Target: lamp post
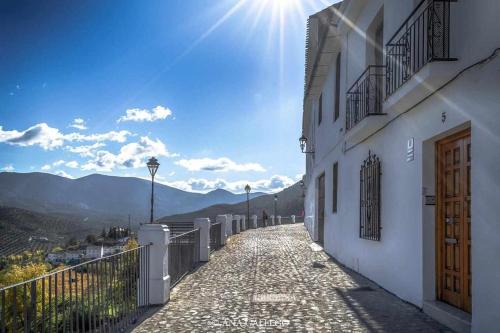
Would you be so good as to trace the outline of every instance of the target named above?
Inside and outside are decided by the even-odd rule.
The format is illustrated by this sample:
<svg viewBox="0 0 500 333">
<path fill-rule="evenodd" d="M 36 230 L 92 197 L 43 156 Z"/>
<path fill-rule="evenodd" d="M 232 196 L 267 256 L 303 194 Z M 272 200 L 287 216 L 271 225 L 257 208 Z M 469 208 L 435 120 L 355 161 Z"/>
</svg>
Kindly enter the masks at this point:
<svg viewBox="0 0 500 333">
<path fill-rule="evenodd" d="M 276 219 L 277 217 L 277 206 L 278 196 L 276 193 L 274 196 L 274 215 Z"/>
<path fill-rule="evenodd" d="M 245 186 L 245 190 L 247 199 L 247 218 L 248 224 L 250 223 L 249 212 L 249 194 L 251 190 L 251 188 L 248 184 Z"/>
<path fill-rule="evenodd" d="M 151 175 L 152 179 L 151 203 L 151 207 L 150 224 L 153 224 L 154 217 L 153 213 L 154 201 L 154 178 L 160 164 L 159 164 L 157 159 L 155 157 L 151 157 L 147 163 L 147 166 Z"/>
<path fill-rule="evenodd" d="M 302 153 L 309 154 L 314 154 L 314 151 L 308 151 L 306 150 L 307 144 L 308 139 L 307 138 L 303 133 L 302 135 L 299 139 L 299 142 Z"/>
</svg>

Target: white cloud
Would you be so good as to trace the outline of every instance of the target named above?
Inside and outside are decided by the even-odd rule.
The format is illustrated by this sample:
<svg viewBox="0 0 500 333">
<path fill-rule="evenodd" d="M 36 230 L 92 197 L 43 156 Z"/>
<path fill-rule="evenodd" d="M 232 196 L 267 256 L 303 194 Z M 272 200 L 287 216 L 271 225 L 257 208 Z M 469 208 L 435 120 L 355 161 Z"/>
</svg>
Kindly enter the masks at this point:
<svg viewBox="0 0 500 333">
<path fill-rule="evenodd" d="M 59 176 L 71 179 L 73 179 L 75 178 L 71 175 L 61 170 L 58 170 L 54 172 L 54 174 Z"/>
<path fill-rule="evenodd" d="M 125 130 L 85 135 L 78 133 L 63 134 L 56 128 L 51 127 L 45 123 L 39 123 L 23 131 L 12 130 L 10 131 L 4 131 L 0 125 L 0 142 L 4 142 L 12 145 L 25 146 L 29 146 L 38 145 L 46 150 L 50 150 L 61 147 L 66 142 L 95 142 L 112 141 L 121 143 L 125 142 L 131 133 Z"/>
<path fill-rule="evenodd" d="M 168 108 L 161 106 L 157 106 L 152 109 L 153 110 L 135 108 L 126 110 L 126 114 L 118 119 L 117 122 L 133 121 L 138 122 L 153 122 L 157 120 L 163 120 L 172 115 L 172 111 Z"/>
<path fill-rule="evenodd" d="M 79 165 L 78 162 L 73 160 L 74 161 L 70 161 L 65 164 L 67 166 L 65 167 L 74 168 L 78 168 Z"/>
<path fill-rule="evenodd" d="M 86 130 L 87 128 L 85 120 L 81 118 L 75 118 L 71 124 L 70 123 L 69 127 L 75 128 L 79 130 Z"/>
<path fill-rule="evenodd" d="M 65 161 L 63 160 L 59 160 L 54 162 L 53 161 L 52 165 L 57 167 L 58 166 L 59 166 L 65 163 Z"/>
<path fill-rule="evenodd" d="M 16 130 L 8 131 L 4 131 L 0 125 L 0 142 L 5 142 L 13 145 L 26 146 L 38 145 L 44 149 L 49 150 L 61 146 L 64 142 L 63 134 L 58 129 L 49 127 L 46 123 L 41 123 L 31 127 L 24 131 L 20 132 Z"/>
<path fill-rule="evenodd" d="M 53 167 L 49 164 L 46 164 L 42 166 L 41 169 L 43 171 L 47 171 L 51 169 Z"/>
<path fill-rule="evenodd" d="M 214 171 L 218 172 L 237 171 L 241 172 L 246 171 L 253 171 L 264 172 L 265 170 L 260 164 L 256 163 L 247 163 L 239 164 L 226 157 L 223 157 L 215 159 L 208 158 L 194 159 L 182 159 L 174 163 L 183 167 L 190 171 Z"/>
<path fill-rule="evenodd" d="M 185 191 L 206 192 L 217 189 L 225 189 L 235 193 L 243 193 L 247 183 L 251 186 L 253 192 L 265 192 L 269 193 L 278 192 L 294 184 L 294 181 L 289 177 L 281 175 L 275 175 L 267 179 L 263 179 L 255 181 L 248 181 L 244 180 L 231 182 L 223 179 L 218 179 L 212 180 L 192 178 L 188 180 L 184 180 L 168 182 L 162 182 L 162 183 Z"/>
<path fill-rule="evenodd" d="M 0 170 L 7 172 L 13 172 L 15 169 L 13 165 L 11 164 L 9 164 L 5 166 Z"/>
<path fill-rule="evenodd" d="M 84 170 L 91 170 L 108 172 L 117 167 L 122 168 L 137 168 L 145 166 L 146 160 L 152 156 L 161 157 L 174 157 L 178 154 L 173 154 L 168 151 L 164 143 L 158 139 L 155 141 L 146 136 L 145 137 L 141 137 L 139 142 L 130 143 L 122 146 L 118 154 L 114 154 L 108 151 L 101 150 L 97 152 L 95 157 L 80 167 Z"/>
<path fill-rule="evenodd" d="M 65 148 L 69 151 L 73 153 L 79 154 L 82 157 L 94 157 L 94 151 L 100 148 L 105 146 L 105 144 L 99 142 L 91 145 L 85 145 L 73 147 L 71 146 L 66 146 Z"/>
</svg>

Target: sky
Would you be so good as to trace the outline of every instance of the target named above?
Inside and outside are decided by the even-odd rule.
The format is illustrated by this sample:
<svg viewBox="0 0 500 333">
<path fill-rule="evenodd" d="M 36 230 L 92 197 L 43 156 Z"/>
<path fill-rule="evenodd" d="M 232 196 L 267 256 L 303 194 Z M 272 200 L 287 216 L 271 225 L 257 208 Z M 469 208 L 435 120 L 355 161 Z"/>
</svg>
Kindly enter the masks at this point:
<svg viewBox="0 0 500 333">
<path fill-rule="evenodd" d="M 156 156 L 160 163 L 156 181 L 188 191 L 206 192 L 220 187 L 240 194 L 247 183 L 256 191 L 275 192 L 295 183 L 304 172 L 304 156 L 300 152 L 298 142 L 301 130 L 306 22 L 307 17 L 337 1 L 317 0 L 204 0 L 118 1 L 101 0 L 45 1 L 1 0 L 0 5 L 0 172 L 47 172 L 70 178 L 77 178 L 95 173 L 118 176 L 150 178 L 145 163 L 149 157 Z"/>
</svg>

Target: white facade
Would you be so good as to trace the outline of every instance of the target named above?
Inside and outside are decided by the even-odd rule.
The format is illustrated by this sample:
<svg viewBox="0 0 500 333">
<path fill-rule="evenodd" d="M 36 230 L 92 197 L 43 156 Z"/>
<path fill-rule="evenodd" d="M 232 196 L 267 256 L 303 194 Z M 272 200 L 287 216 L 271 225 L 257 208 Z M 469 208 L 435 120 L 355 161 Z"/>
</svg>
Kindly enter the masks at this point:
<svg viewBox="0 0 500 333">
<path fill-rule="evenodd" d="M 350 268 L 359 272 L 401 298 L 414 304 L 456 330 L 467 330 L 467 320 L 473 332 L 494 332 L 500 322 L 500 263 L 497 259 L 500 252 L 500 52 L 493 53 L 500 45 L 500 22 L 497 18 L 500 11 L 500 0 L 457 1 L 450 4 L 450 56 L 457 61 L 434 61 L 426 64 L 381 103 L 384 115 L 368 116 L 347 130 L 346 125 L 346 93 L 368 66 L 373 65 L 376 57 L 372 41 L 376 39 L 374 27 L 382 23 L 384 46 L 421 1 L 411 0 L 346 0 L 342 4 L 312 16 L 310 21 L 303 118 L 303 133 L 308 140 L 307 150 L 314 151 L 306 156 L 305 224 L 314 240 L 319 238 L 318 197 L 318 178 L 325 174 L 324 224 L 324 250 Z M 472 159 L 470 186 L 472 190 L 471 223 L 472 309 L 470 313 L 441 306 L 436 291 L 436 206 L 425 204 L 426 196 L 436 196 L 436 141 L 470 128 Z M 380 207 L 381 241 L 360 239 L 360 168 L 370 151 L 381 159 Z M 340 51 L 339 117 L 334 121 L 336 98 L 337 58 Z M 338 163 L 337 211 L 333 212 L 333 164 Z M 318 40 L 318 27 L 327 24 L 328 34 L 324 40 Z M 408 142 L 413 142 L 413 157 L 407 160 Z M 320 125 L 318 119 L 320 94 L 322 103 Z M 463 325 L 455 322 L 458 317 Z"/>
</svg>

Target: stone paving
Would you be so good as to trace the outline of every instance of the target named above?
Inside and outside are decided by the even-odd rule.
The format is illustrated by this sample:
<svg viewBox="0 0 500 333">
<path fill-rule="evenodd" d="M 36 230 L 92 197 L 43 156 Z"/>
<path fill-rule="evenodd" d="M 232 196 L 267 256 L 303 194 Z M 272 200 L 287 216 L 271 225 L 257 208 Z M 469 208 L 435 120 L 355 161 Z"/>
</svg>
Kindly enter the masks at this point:
<svg viewBox="0 0 500 333">
<path fill-rule="evenodd" d="M 246 231 L 230 238 L 226 246 L 211 255 L 210 261 L 188 276 L 173 289 L 170 302 L 135 328 L 134 332 L 334 332 L 450 332 L 447 328 L 435 322 L 415 307 L 406 303 L 354 272 L 340 265 L 321 251 L 314 250 L 303 224 L 276 226 Z"/>
</svg>

